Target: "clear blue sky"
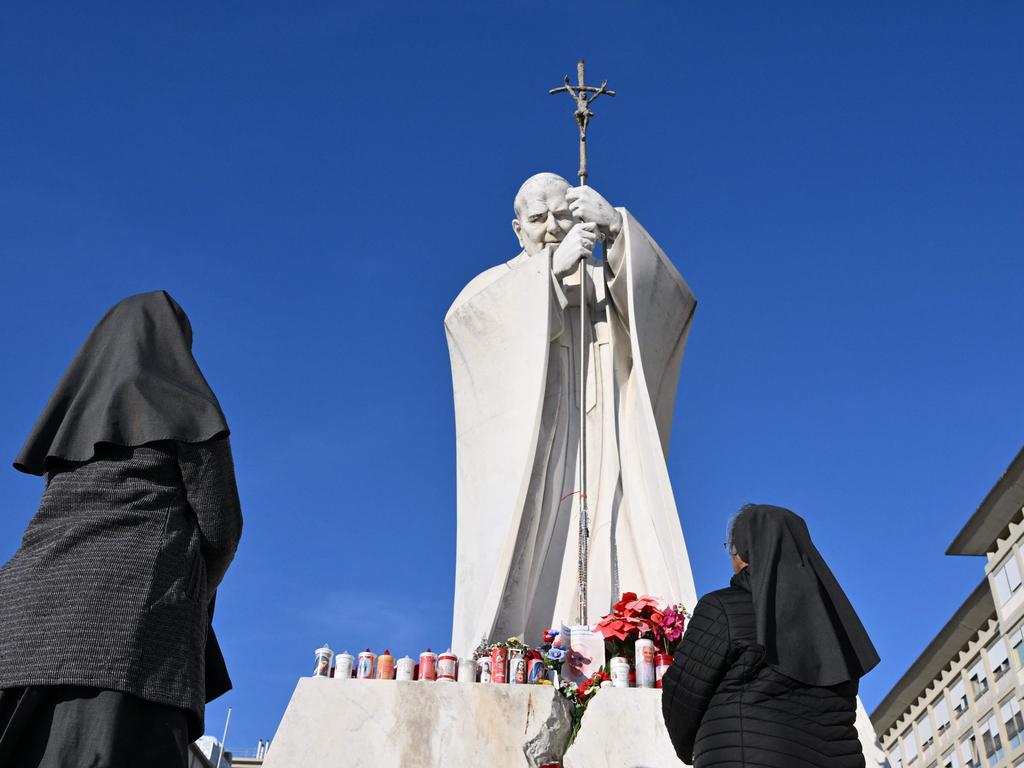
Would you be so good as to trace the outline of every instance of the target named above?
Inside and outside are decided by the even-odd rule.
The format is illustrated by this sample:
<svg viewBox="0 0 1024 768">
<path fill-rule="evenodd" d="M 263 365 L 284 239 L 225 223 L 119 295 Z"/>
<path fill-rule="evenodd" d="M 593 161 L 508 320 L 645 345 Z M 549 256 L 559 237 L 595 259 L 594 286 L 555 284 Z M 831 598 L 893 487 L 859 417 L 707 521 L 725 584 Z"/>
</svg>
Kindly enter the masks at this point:
<svg viewBox="0 0 1024 768">
<path fill-rule="evenodd" d="M 452 298 L 476 272 L 516 254 L 511 205 L 518 183 L 536 171 L 575 172 L 576 142 L 568 98 L 547 95 L 583 54 L 594 79 L 607 77 L 620 96 L 597 104 L 591 131 L 592 185 L 636 214 L 678 266 L 700 299 L 679 387 L 670 469 L 700 593 L 723 585 L 729 573 L 721 546 L 727 515 L 745 500 L 784 504 L 801 513 L 862 616 L 885 661 L 862 685 L 871 709 L 982 576 L 982 560 L 944 558 L 944 549 L 1022 444 L 1024 272 L 1024 4 L 1007 2 L 741 3 L 546 4 L 370 5 L 223 2 L 180 4 L 6 4 L 0 20 L 0 319 L 5 341 L 0 393 L 0 456 L 11 461 L 71 355 L 107 307 L 127 294 L 163 288 L 179 299 L 195 326 L 195 353 L 231 421 L 246 527 L 239 554 L 222 590 L 217 626 L 237 687 L 208 709 L 208 731 L 219 733 L 228 704 L 235 708 L 229 746 L 242 750 L 273 734 L 298 676 L 309 673 L 317 645 L 413 654 L 448 642 L 454 566 L 455 488 L 452 401 L 442 318 Z M 12 553 L 39 500 L 40 480 L 0 470 L 0 561 Z"/>
</svg>

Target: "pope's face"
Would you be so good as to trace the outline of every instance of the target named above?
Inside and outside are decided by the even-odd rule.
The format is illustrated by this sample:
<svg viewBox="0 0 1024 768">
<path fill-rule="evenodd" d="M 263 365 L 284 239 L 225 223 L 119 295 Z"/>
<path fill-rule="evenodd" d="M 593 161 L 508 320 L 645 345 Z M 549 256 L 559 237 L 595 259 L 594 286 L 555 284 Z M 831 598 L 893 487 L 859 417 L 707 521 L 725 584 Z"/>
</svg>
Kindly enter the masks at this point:
<svg viewBox="0 0 1024 768">
<path fill-rule="evenodd" d="M 533 256 L 548 246 L 557 246 L 564 238 L 575 222 L 566 200 L 567 185 L 562 181 L 551 180 L 531 187 L 524 192 L 518 217 L 512 224 L 521 245 L 529 256 Z"/>
</svg>

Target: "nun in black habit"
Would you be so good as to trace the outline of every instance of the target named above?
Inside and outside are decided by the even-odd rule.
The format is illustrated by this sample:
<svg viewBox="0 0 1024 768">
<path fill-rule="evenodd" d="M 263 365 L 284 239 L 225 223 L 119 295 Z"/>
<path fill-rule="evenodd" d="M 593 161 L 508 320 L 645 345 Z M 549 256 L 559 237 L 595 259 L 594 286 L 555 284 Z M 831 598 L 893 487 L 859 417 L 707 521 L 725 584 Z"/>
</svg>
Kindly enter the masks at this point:
<svg viewBox="0 0 1024 768">
<path fill-rule="evenodd" d="M 191 354 L 192 332 L 188 317 L 165 291 L 132 296 L 115 305 L 94 328 L 65 373 L 14 463 L 18 471 L 45 476 L 45 492 L 16 553 L 0 570 L 0 765 L 24 768 L 109 767 L 131 765 L 184 768 L 188 763 L 187 744 L 203 733 L 204 704 L 232 687 L 211 626 L 214 594 L 235 554 L 242 526 L 226 420 L 215 397 Z"/>
<path fill-rule="evenodd" d="M 698 768 L 863 768 L 865 762 L 855 725 L 859 679 L 880 660 L 859 618 L 810 537 L 805 521 L 789 510 L 767 505 L 747 505 L 731 520 L 728 545 L 735 573 L 729 587 L 705 595 L 697 604 L 672 665 L 663 678 L 663 715 L 678 757 Z"/>
</svg>

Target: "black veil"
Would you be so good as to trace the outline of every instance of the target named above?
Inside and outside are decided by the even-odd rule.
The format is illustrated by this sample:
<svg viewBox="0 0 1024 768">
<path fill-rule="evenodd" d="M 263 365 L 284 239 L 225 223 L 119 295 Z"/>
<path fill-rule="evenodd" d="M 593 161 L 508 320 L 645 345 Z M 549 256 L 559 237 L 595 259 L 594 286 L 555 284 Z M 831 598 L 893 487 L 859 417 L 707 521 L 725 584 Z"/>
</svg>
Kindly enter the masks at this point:
<svg viewBox="0 0 1024 768">
<path fill-rule="evenodd" d="M 132 447 L 159 440 L 199 443 L 230 431 L 217 400 L 192 355 L 192 330 L 187 315 L 166 291 L 157 291 L 128 297 L 111 308 L 92 331 L 64 373 L 13 465 L 17 470 L 42 476 L 55 460 L 82 462 L 93 458 L 98 443 Z"/>
<path fill-rule="evenodd" d="M 730 541 L 737 554 L 747 563 L 757 626 L 757 642 L 766 649 L 766 664 L 785 675 L 808 685 L 829 686 L 860 678 L 879 662 L 879 657 L 864 627 L 841 587 L 812 541 L 805 520 L 789 510 L 769 505 L 747 505 L 736 515 L 731 528 Z"/>
</svg>

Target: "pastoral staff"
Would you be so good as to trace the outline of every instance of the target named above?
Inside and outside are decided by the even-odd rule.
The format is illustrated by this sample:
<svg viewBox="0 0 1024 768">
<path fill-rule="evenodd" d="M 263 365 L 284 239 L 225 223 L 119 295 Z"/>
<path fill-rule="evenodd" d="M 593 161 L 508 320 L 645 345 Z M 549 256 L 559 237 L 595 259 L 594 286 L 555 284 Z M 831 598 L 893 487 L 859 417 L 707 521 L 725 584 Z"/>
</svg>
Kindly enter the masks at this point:
<svg viewBox="0 0 1024 768">
<path fill-rule="evenodd" d="M 160 291 L 130 297 L 115 305 L 96 326 L 70 364 L 16 460 L 16 469 L 46 478 L 45 493 L 16 553 L 0 571 L 0 765 L 27 768 L 146 766 L 150 768 L 186 768 L 188 744 L 203 733 L 204 703 L 231 688 L 226 669 L 210 624 L 214 594 L 235 554 L 242 526 L 226 419 L 192 355 L 192 329 L 186 314 L 167 293 Z"/>
</svg>

